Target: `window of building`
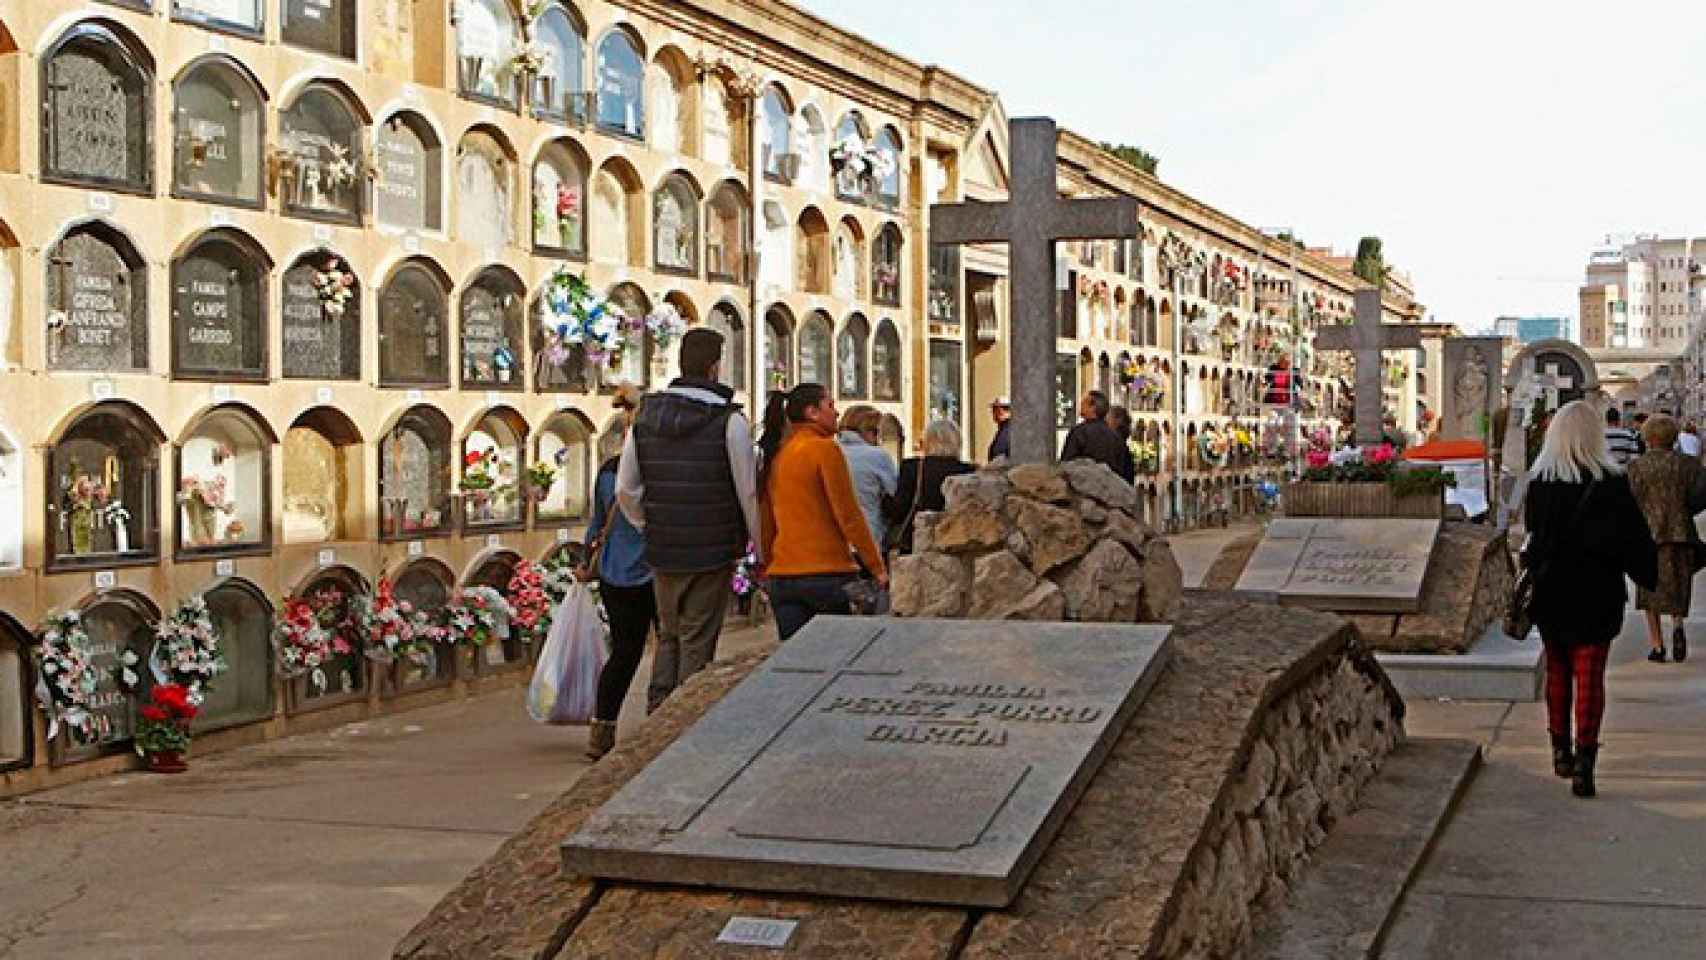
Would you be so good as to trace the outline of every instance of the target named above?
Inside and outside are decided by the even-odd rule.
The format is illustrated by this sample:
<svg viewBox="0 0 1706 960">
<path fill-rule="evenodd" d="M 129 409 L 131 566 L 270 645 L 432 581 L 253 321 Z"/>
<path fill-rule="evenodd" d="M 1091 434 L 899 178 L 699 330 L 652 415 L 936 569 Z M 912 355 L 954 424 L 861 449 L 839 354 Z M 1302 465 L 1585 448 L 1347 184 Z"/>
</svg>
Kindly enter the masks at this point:
<svg viewBox="0 0 1706 960">
<path fill-rule="evenodd" d="M 871 361 L 873 395 L 875 400 L 887 402 L 900 402 L 902 394 L 902 351 L 900 338 L 892 320 L 884 318 L 880 323 L 872 340 Z"/>
<path fill-rule="evenodd" d="M 152 102 L 153 62 L 142 45 L 129 34 L 91 20 L 71 27 L 42 56 L 41 90 L 44 101 L 41 135 L 41 173 L 45 180 L 141 193 L 152 192 Z"/>
<path fill-rule="evenodd" d="M 209 411 L 192 425 L 177 448 L 176 507 L 176 549 L 180 555 L 259 553 L 268 551 L 271 542 L 270 473 L 271 449 L 276 440 L 269 427 L 250 409 L 238 404 L 226 404 Z"/>
<path fill-rule="evenodd" d="M 177 196 L 259 207 L 262 202 L 262 170 L 265 153 L 265 97 L 252 75 L 232 58 L 213 55 L 195 62 L 181 74 L 174 86 L 173 187 Z"/>
<path fill-rule="evenodd" d="M 459 90 L 463 97 L 514 109 L 517 102 L 518 75 L 515 58 L 520 51 L 520 32 L 508 0 L 463 0 L 456 8 L 460 17 L 456 24 Z"/>
<path fill-rule="evenodd" d="M 280 115 L 279 122 L 284 161 L 280 171 L 280 191 L 286 215 L 360 225 L 366 181 L 363 167 L 364 119 L 352 96 L 333 84 L 317 82 L 309 84 Z"/>
<path fill-rule="evenodd" d="M 379 301 L 379 365 L 381 386 L 448 386 L 449 380 L 446 334 L 450 281 L 434 263 L 423 258 L 411 258 L 397 267 L 381 289 Z"/>
<path fill-rule="evenodd" d="M 649 383 L 654 344 L 651 333 L 629 329 L 623 347 L 608 369 L 601 373 L 603 384 L 611 387 L 624 382 L 644 387 Z M 643 318 L 652 312 L 651 299 L 634 283 L 617 284 L 607 295 L 607 300 L 620 309 L 624 316 L 631 318 Z"/>
<path fill-rule="evenodd" d="M 524 469 L 528 425 L 518 412 L 509 407 L 494 407 L 486 412 L 462 441 L 460 492 L 462 501 L 464 526 L 468 528 L 518 528 L 526 521 L 520 478 Z"/>
<path fill-rule="evenodd" d="M 434 407 L 417 405 L 404 412 L 389 431 L 380 439 L 380 470 L 381 538 L 386 539 L 416 539 L 441 535 L 450 527 L 450 507 L 452 431 L 448 419 Z"/>
<path fill-rule="evenodd" d="M 794 322 L 791 314 L 785 305 L 775 304 L 768 309 L 765 316 L 763 361 L 766 387 L 771 390 L 787 390 L 796 382 L 794 375 L 793 334 Z"/>
<path fill-rule="evenodd" d="M 361 283 L 346 260 L 333 252 L 322 250 L 302 255 L 283 275 L 281 325 L 283 333 L 282 370 L 284 378 L 327 380 L 356 380 L 361 376 L 360 354 L 362 303 Z"/>
<path fill-rule="evenodd" d="M 714 304 L 707 317 L 706 326 L 722 334 L 723 338 L 722 358 L 719 364 L 719 381 L 735 390 L 742 391 L 747 390 L 746 363 L 746 328 L 738 307 L 726 300 Z"/>
<path fill-rule="evenodd" d="M 479 388 L 521 391 L 525 386 L 522 360 L 525 293 L 521 280 L 506 267 L 488 267 L 481 271 L 463 292 L 460 304 L 461 328 L 461 384 L 464 389 Z"/>
<path fill-rule="evenodd" d="M 535 441 L 534 454 L 538 462 L 551 465 L 555 470 L 552 483 L 535 510 L 540 523 L 561 524 L 583 519 L 587 516 L 593 469 L 592 425 L 583 413 L 573 410 L 563 410 L 552 415 L 541 428 Z"/>
<path fill-rule="evenodd" d="M 367 689 L 369 663 L 361 646 L 363 641 L 350 622 L 352 599 L 369 591 L 365 580 L 353 570 L 340 566 L 319 570 L 292 597 L 306 603 L 315 611 L 322 626 L 337 633 L 348 652 L 335 654 L 331 660 L 290 684 L 290 708 L 293 713 L 327 707 L 361 698 Z"/>
<path fill-rule="evenodd" d="M 418 113 L 402 111 L 394 114 L 379 126 L 376 143 L 376 176 L 375 181 L 376 215 L 379 225 L 406 230 L 438 231 L 442 225 L 442 144 L 429 123 Z"/>
<path fill-rule="evenodd" d="M 701 193 L 687 174 L 677 172 L 668 175 L 653 196 L 653 222 L 654 262 L 658 271 L 691 276 L 697 273 L 699 240 L 698 214 Z"/>
<path fill-rule="evenodd" d="M 577 144 L 565 138 L 546 145 L 535 164 L 533 175 L 533 244 L 536 252 L 582 260 L 586 257 L 585 205 L 588 167 L 585 154 Z"/>
<path fill-rule="evenodd" d="M 798 344 L 799 349 L 797 370 L 800 383 L 816 383 L 829 388 L 832 384 L 832 331 L 830 317 L 822 311 L 816 311 L 809 315 L 799 329 Z"/>
<path fill-rule="evenodd" d="M 853 313 L 844 325 L 838 339 L 837 353 L 838 365 L 838 392 L 843 399 L 867 399 L 869 395 L 868 349 L 870 337 L 869 325 L 862 313 Z"/>
<path fill-rule="evenodd" d="M 176 379 L 265 380 L 268 374 L 266 306 L 268 277 L 273 266 L 265 251 L 250 236 L 231 228 L 218 228 L 201 235 L 172 266 L 172 371 Z"/>
<path fill-rule="evenodd" d="M 494 128 L 480 127 L 470 131 L 459 143 L 457 161 L 457 239 L 480 250 L 495 252 L 509 245 L 513 238 L 513 201 L 515 185 L 515 165 L 513 151 Z"/>
<path fill-rule="evenodd" d="M 209 686 L 194 729 L 199 733 L 267 719 L 274 711 L 272 634 L 274 619 L 272 605 L 261 591 L 248 581 L 240 579 L 226 579 L 204 594 L 210 619 L 220 640 L 220 650 L 228 669 Z"/>
<path fill-rule="evenodd" d="M 545 62 L 533 80 L 529 101 L 536 116 L 583 125 L 588 118 L 585 90 L 585 29 L 577 13 L 553 2 L 535 20 L 532 27 L 535 38 L 545 54 Z"/>
<path fill-rule="evenodd" d="M 50 249 L 46 258 L 47 364 L 50 369 L 120 372 L 143 372 L 149 368 L 146 263 L 127 237 L 112 225 L 95 220 L 72 228 Z"/>
<path fill-rule="evenodd" d="M 323 406 L 307 410 L 292 423 L 283 441 L 283 535 L 285 543 L 320 543 L 354 539 L 362 535 L 363 455 L 361 435 L 349 417 L 335 408 Z"/>
<path fill-rule="evenodd" d="M 80 743 L 63 727 L 51 747 L 54 764 L 77 762 L 114 752 L 131 739 L 134 731 L 133 700 L 120 685 L 119 678 L 122 655 L 128 650 L 145 659 L 152 644 L 154 627 L 159 618 L 158 609 L 145 598 L 127 589 L 99 593 L 79 611 L 90 642 L 90 673 L 96 678 L 97 686 L 90 697 L 95 737 L 92 743 Z"/>
<path fill-rule="evenodd" d="M 394 582 L 394 596 L 401 602 L 407 602 L 416 610 L 435 618 L 449 601 L 454 581 L 450 571 L 440 561 L 423 559 L 414 561 L 401 569 Z M 455 674 L 455 648 L 447 644 L 438 644 L 416 657 L 404 657 L 398 664 L 398 687 L 404 692 L 448 684 Z"/>
<path fill-rule="evenodd" d="M 47 503 L 48 569 L 151 563 L 159 557 L 159 519 L 157 511 L 160 477 L 160 446 L 166 439 L 154 421 L 140 408 L 124 401 L 106 401 L 93 405 L 75 419 L 53 443 L 48 460 L 48 482 L 51 495 Z"/>
<path fill-rule="evenodd" d="M 618 28 L 609 32 L 599 44 L 596 65 L 597 120 L 599 127 L 610 132 L 635 138 L 643 138 L 645 131 L 645 66 L 643 53 L 637 40 L 625 30 Z"/>
<path fill-rule="evenodd" d="M 282 6 L 283 18 L 281 34 L 284 43 L 352 61 L 357 58 L 357 32 L 356 21 L 358 0 L 283 0 Z"/>
<path fill-rule="evenodd" d="M 872 299 L 880 305 L 899 306 L 901 301 L 901 253 L 903 242 L 901 232 L 896 225 L 890 223 L 884 225 L 878 233 L 872 248 Z"/>
</svg>

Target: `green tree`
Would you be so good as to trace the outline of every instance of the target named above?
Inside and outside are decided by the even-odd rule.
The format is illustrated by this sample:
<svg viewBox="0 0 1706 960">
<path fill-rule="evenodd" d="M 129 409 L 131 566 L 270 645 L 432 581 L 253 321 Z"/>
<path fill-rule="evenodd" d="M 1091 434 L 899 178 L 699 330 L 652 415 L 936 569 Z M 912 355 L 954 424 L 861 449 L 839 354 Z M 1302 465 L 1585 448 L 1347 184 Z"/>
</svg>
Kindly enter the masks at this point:
<svg viewBox="0 0 1706 960">
<path fill-rule="evenodd" d="M 1377 237 L 1363 237 L 1359 243 L 1353 269 L 1355 275 L 1383 291 L 1386 289 L 1388 270 L 1383 257 L 1382 241 Z"/>
<path fill-rule="evenodd" d="M 1153 176 L 1158 176 L 1159 158 L 1138 146 L 1102 142 L 1101 147 L 1111 155 L 1129 165 Z"/>
</svg>

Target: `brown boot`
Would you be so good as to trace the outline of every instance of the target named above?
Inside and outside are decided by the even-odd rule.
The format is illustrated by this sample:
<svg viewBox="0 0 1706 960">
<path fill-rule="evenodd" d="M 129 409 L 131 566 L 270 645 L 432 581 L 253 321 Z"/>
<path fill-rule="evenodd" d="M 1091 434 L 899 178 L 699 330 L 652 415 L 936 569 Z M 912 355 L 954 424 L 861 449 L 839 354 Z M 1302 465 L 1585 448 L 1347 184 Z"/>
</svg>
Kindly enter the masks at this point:
<svg viewBox="0 0 1706 960">
<path fill-rule="evenodd" d="M 616 722 L 594 720 L 590 723 L 588 746 L 586 753 L 587 758 L 594 761 L 599 760 L 614 748 L 616 740 Z"/>
</svg>

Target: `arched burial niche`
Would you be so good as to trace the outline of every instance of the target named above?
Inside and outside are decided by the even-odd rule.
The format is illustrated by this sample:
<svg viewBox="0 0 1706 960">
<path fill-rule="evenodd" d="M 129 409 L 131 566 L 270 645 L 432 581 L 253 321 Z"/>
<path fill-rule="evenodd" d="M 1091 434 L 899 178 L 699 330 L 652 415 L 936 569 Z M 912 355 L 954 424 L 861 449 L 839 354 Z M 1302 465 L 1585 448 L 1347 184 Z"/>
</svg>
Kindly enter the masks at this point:
<svg viewBox="0 0 1706 960">
<path fill-rule="evenodd" d="M 682 172 L 674 172 L 665 178 L 653 195 L 653 218 L 654 262 L 657 271 L 681 275 L 697 275 L 698 269 L 700 191 L 690 176 Z"/>
<path fill-rule="evenodd" d="M 843 218 L 837 225 L 833 241 L 832 255 L 833 267 L 832 292 L 836 298 L 846 301 L 861 299 L 862 295 L 861 271 L 864 247 L 863 233 L 857 221 L 851 216 Z"/>
<path fill-rule="evenodd" d="M 751 204 L 743 187 L 736 181 L 726 180 L 719 184 L 706 205 L 706 275 L 709 280 L 733 284 L 744 284 L 748 278 L 751 255 Z"/>
<path fill-rule="evenodd" d="M 829 156 L 829 132 L 822 113 L 815 104 L 808 103 L 801 107 L 793 128 L 793 148 L 797 155 L 798 185 L 808 190 L 820 192 L 829 192 L 831 180 L 831 166 Z"/>
<path fill-rule="evenodd" d="M 224 404 L 209 411 L 191 424 L 177 448 L 175 498 L 177 506 L 176 549 L 179 555 L 265 553 L 271 546 L 271 451 L 277 440 L 270 427 L 252 410 L 240 404 Z"/>
<path fill-rule="evenodd" d="M 22 626 L 10 616 L 0 612 L 0 772 L 29 766 L 34 757 L 32 691 L 32 681 L 29 656 L 32 640 Z"/>
<path fill-rule="evenodd" d="M 592 207 L 590 213 L 592 254 L 596 261 L 644 268 L 647 263 L 645 238 L 646 208 L 641 180 L 631 165 L 621 157 L 611 157 L 599 170 L 594 179 L 592 190 Z"/>
<path fill-rule="evenodd" d="M 346 259 L 331 251 L 319 250 L 301 256 L 283 275 L 281 322 L 282 332 L 282 373 L 286 379 L 355 380 L 361 377 L 362 285 Z"/>
<path fill-rule="evenodd" d="M 786 184 L 792 183 L 799 173 L 800 161 L 793 139 L 793 110 L 785 92 L 778 85 L 768 86 L 759 104 L 759 130 L 762 171 L 767 179 Z"/>
<path fill-rule="evenodd" d="M 871 349 L 872 391 L 874 400 L 885 402 L 900 402 L 902 390 L 902 350 L 900 337 L 892 320 L 885 318 L 879 324 L 873 337 Z"/>
<path fill-rule="evenodd" d="M 639 139 L 645 136 L 645 56 L 643 46 L 637 37 L 622 26 L 609 31 L 599 42 L 596 58 L 597 122 L 600 129 L 610 133 Z"/>
<path fill-rule="evenodd" d="M 521 33 L 510 0 L 463 0 L 457 6 L 456 30 L 458 85 L 462 97 L 510 109 L 517 106 L 518 87 L 517 55 L 521 50 Z"/>
<path fill-rule="evenodd" d="M 852 110 L 842 116 L 835 129 L 835 144 L 830 153 L 830 162 L 837 196 L 844 200 L 863 203 L 867 198 L 873 185 L 867 157 L 870 151 L 870 128 L 859 110 Z"/>
<path fill-rule="evenodd" d="M 544 64 L 533 78 L 529 96 L 531 109 L 535 116 L 550 120 L 571 122 L 579 126 L 587 123 L 587 98 L 585 94 L 585 26 L 578 13 L 560 3 L 550 2 L 533 22 L 532 29 L 538 45 L 544 54 Z"/>
<path fill-rule="evenodd" d="M 366 182 L 363 164 L 366 117 L 356 98 L 341 84 L 328 81 L 315 81 L 307 85 L 278 118 L 283 156 L 278 168 L 278 189 L 285 215 L 360 226 Z"/>
<path fill-rule="evenodd" d="M 526 520 L 521 478 L 525 466 L 528 423 L 512 407 L 500 406 L 485 411 L 462 440 L 460 492 L 465 529 L 518 529 Z"/>
<path fill-rule="evenodd" d="M 440 562 L 432 559 L 419 559 L 409 563 L 399 570 L 393 582 L 394 595 L 399 602 L 405 602 L 434 622 L 439 621 L 452 593 L 454 581 L 451 571 Z M 426 645 L 414 655 L 402 658 L 397 665 L 397 685 L 400 691 L 407 692 L 448 684 L 455 673 L 454 647 L 442 643 Z"/>
<path fill-rule="evenodd" d="M 873 146 L 875 152 L 883 157 L 883 166 L 873 177 L 876 196 L 879 203 L 888 208 L 898 207 L 904 198 L 904 151 L 899 133 L 893 126 L 885 126 L 878 133 Z"/>
<path fill-rule="evenodd" d="M 516 162 L 514 153 L 500 132 L 490 127 L 475 127 L 463 137 L 457 152 L 457 239 L 482 250 L 496 251 L 512 243 Z"/>
<path fill-rule="evenodd" d="M 281 36 L 284 43 L 343 59 L 354 60 L 358 57 L 357 34 L 357 17 L 359 0 L 282 0 L 282 15 Z"/>
<path fill-rule="evenodd" d="M 89 708 L 94 724 L 93 739 L 84 743 L 63 726 L 50 745 L 50 754 L 55 765 L 86 760 L 123 749 L 132 738 L 134 729 L 133 700 L 119 683 L 123 655 L 128 649 L 145 661 L 153 642 L 154 628 L 160 617 L 158 608 L 147 598 L 130 590 L 114 590 L 94 594 L 76 608 L 89 640 L 89 665 L 98 685 L 89 697 Z"/>
<path fill-rule="evenodd" d="M 362 536 L 363 498 L 361 435 L 352 421 L 341 411 L 327 405 L 306 410 L 292 424 L 283 440 L 283 536 L 285 543 L 316 543 L 358 539 Z"/>
<path fill-rule="evenodd" d="M 375 142 L 376 152 L 375 191 L 376 219 L 381 226 L 405 230 L 439 231 L 443 224 L 443 145 L 429 122 L 419 114 L 411 111 L 399 111 L 378 125 Z"/>
<path fill-rule="evenodd" d="M 545 145 L 534 165 L 532 199 L 533 246 L 536 253 L 580 260 L 586 259 L 586 195 L 588 162 L 583 150 L 571 140 L 563 138 Z"/>
<path fill-rule="evenodd" d="M 898 463 L 906 457 L 906 436 L 904 428 L 899 419 L 891 414 L 883 414 L 879 443 L 894 459 Z"/>
<path fill-rule="evenodd" d="M 606 299 L 629 319 L 623 344 L 619 356 L 614 357 L 611 366 L 602 373 L 603 384 L 608 387 L 614 387 L 622 383 L 630 383 L 643 388 L 649 384 L 651 364 L 655 345 L 651 333 L 644 328 L 643 319 L 651 313 L 653 306 L 649 297 L 635 283 L 623 282 L 613 287 Z M 639 321 L 637 330 L 633 321 Z"/>
<path fill-rule="evenodd" d="M 451 447 L 451 424 L 436 407 L 417 405 L 406 410 L 380 439 L 380 469 L 381 539 L 417 539 L 445 534 L 450 526 Z"/>
<path fill-rule="evenodd" d="M 42 93 L 41 164 L 42 180 L 146 194 L 153 190 L 152 92 L 154 63 L 144 46 L 123 28 L 107 20 L 87 20 L 71 26 L 42 54 L 40 85 Z"/>
<path fill-rule="evenodd" d="M 507 599 L 511 599 L 510 583 L 522 558 L 512 551 L 501 550 L 490 553 L 476 565 L 463 582 L 463 588 L 486 587 L 496 591 Z M 522 630 L 512 625 L 507 635 L 495 643 L 480 648 L 476 655 L 476 670 L 481 674 L 501 669 L 525 666 L 529 656 L 528 644 Z"/>
<path fill-rule="evenodd" d="M 218 639 L 228 669 L 211 683 L 194 724 L 196 732 L 205 732 L 267 719 L 274 711 L 273 658 L 271 639 L 274 622 L 274 610 L 264 593 L 246 579 L 230 578 L 218 582 L 203 595 Z"/>
<path fill-rule="evenodd" d="M 699 151 L 697 140 L 699 100 L 697 70 L 678 47 L 668 46 L 660 50 L 647 72 L 647 126 L 653 150 L 666 155 L 687 154 L 697 155 Z"/>
<path fill-rule="evenodd" d="M 379 373 L 381 386 L 445 387 L 449 385 L 448 351 L 446 347 L 449 279 L 435 262 L 417 256 L 403 262 L 394 269 L 381 290 L 379 301 Z"/>
<path fill-rule="evenodd" d="M 534 388 L 539 393 L 587 393 L 592 389 L 592 375 L 587 352 L 582 345 L 563 342 L 560 331 L 567 330 L 568 320 L 550 309 L 548 284 L 537 288 L 528 314 L 529 336 L 533 353 Z"/>
<path fill-rule="evenodd" d="M 758 259 L 759 287 L 768 294 L 779 295 L 792 287 L 792 249 L 793 235 L 792 224 L 781 204 L 773 200 L 765 200 L 762 204 L 762 241 Z"/>
<path fill-rule="evenodd" d="M 800 326 L 798 336 L 798 378 L 800 383 L 816 383 L 831 388 L 833 375 L 832 326 L 829 316 L 822 311 L 813 311 Z"/>
<path fill-rule="evenodd" d="M 537 462 L 551 465 L 555 471 L 550 488 L 536 507 L 536 519 L 540 524 L 562 525 L 583 519 L 587 516 L 593 470 L 593 430 L 591 422 L 577 410 L 562 410 L 552 415 L 538 431 L 534 451 Z"/>
<path fill-rule="evenodd" d="M 172 0 L 171 7 L 173 19 L 250 37 L 260 37 L 264 23 L 264 0 Z"/>
<path fill-rule="evenodd" d="M 846 321 L 839 336 L 837 350 L 838 370 L 837 385 L 839 395 L 845 399 L 866 399 L 870 397 L 869 383 L 868 350 L 871 330 L 863 314 L 854 313 Z"/>
<path fill-rule="evenodd" d="M 49 369 L 118 372 L 146 372 L 149 367 L 147 264 L 124 233 L 102 220 L 76 225 L 51 247 L 45 259 L 47 323 L 46 352 Z"/>
<path fill-rule="evenodd" d="M 892 223 L 887 223 L 878 232 L 872 247 L 872 300 L 879 305 L 895 307 L 901 304 L 902 279 L 902 256 L 903 238 L 899 227 Z"/>
<path fill-rule="evenodd" d="M 72 419 L 53 440 L 48 455 L 47 483 L 50 494 L 46 507 L 49 570 L 152 563 L 159 557 L 159 519 L 160 447 L 167 438 L 144 410 L 126 401 L 105 401 L 88 407 Z"/>
<path fill-rule="evenodd" d="M 25 525 L 23 470 L 23 449 L 19 442 L 4 426 L 0 426 L 0 573 L 21 569 L 23 561 L 23 533 Z"/>
<path fill-rule="evenodd" d="M 779 303 L 771 306 L 765 313 L 763 346 L 764 386 L 770 390 L 787 390 L 795 383 L 793 343 L 794 323 L 792 315 L 785 305 Z"/>
<path fill-rule="evenodd" d="M 362 640 L 350 621 L 352 599 L 370 591 L 365 578 L 349 567 L 333 566 L 317 570 L 306 579 L 291 596 L 291 600 L 304 602 L 315 612 L 322 627 L 334 633 L 334 656 L 319 668 L 293 680 L 288 686 L 290 712 L 297 713 L 332 706 L 361 698 L 368 687 L 368 662 L 361 647 Z"/>
<path fill-rule="evenodd" d="M 747 334 L 746 325 L 738 307 L 726 299 L 714 305 L 707 315 L 705 326 L 723 335 L 722 357 L 719 366 L 719 381 L 737 391 L 748 390 L 747 369 Z"/>
<path fill-rule="evenodd" d="M 523 331 L 525 308 L 525 291 L 519 277 L 506 267 L 494 266 L 482 269 L 463 291 L 460 301 L 461 333 L 461 385 L 463 389 L 521 390 L 525 387 Z"/>
<path fill-rule="evenodd" d="M 711 166 L 721 168 L 733 167 L 744 170 L 749 164 L 748 137 L 744 99 L 733 91 L 722 71 L 714 71 L 707 74 L 701 82 L 700 103 L 701 107 L 700 156 Z"/>
<path fill-rule="evenodd" d="M 250 72 L 234 59 L 223 55 L 211 55 L 195 61 L 182 72 L 174 84 L 173 127 L 173 191 L 176 196 L 255 207 L 263 205 L 262 180 L 265 153 L 266 95 Z"/>
<path fill-rule="evenodd" d="M 261 381 L 268 376 L 267 325 L 268 277 L 274 265 L 264 249 L 248 235 L 231 228 L 215 228 L 198 237 L 172 265 L 172 369 L 174 378 Z"/>
<path fill-rule="evenodd" d="M 828 294 L 830 290 L 831 264 L 830 238 L 828 225 L 822 213 L 814 207 L 808 207 L 801 213 L 796 226 L 794 244 L 796 252 L 795 275 L 795 289 L 812 294 Z"/>
</svg>

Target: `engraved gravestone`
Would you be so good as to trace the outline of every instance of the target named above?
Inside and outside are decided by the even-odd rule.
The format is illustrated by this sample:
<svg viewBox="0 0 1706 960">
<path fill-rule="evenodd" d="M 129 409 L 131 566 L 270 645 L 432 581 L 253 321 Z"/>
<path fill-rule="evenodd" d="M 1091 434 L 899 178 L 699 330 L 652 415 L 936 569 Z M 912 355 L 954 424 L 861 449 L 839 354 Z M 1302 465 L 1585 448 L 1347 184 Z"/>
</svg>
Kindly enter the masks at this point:
<svg viewBox="0 0 1706 960">
<path fill-rule="evenodd" d="M 381 127 L 376 146 L 377 183 L 376 188 L 377 217 L 386 226 L 418 230 L 437 229 L 436 190 L 437 167 L 426 141 L 410 124 L 394 118 Z"/>
<path fill-rule="evenodd" d="M 281 320 L 283 331 L 283 375 L 289 378 L 320 379 L 349 379 L 359 375 L 359 366 L 355 362 L 359 348 L 360 298 L 359 293 L 344 303 L 342 316 L 333 316 L 315 288 L 315 278 L 321 272 L 314 262 L 303 261 L 284 274 Z"/>
<path fill-rule="evenodd" d="M 411 262 L 401 268 L 387 287 L 380 301 L 380 358 L 382 378 L 389 382 L 442 383 L 447 377 L 443 342 L 444 338 L 445 296 L 436 279 L 423 267 Z"/>
<path fill-rule="evenodd" d="M 146 86 L 138 70 L 124 60 L 116 43 L 96 39 L 104 30 L 72 42 L 54 56 L 46 68 L 46 155 L 43 161 L 49 175 L 117 183 L 141 187 L 148 183 Z"/>
<path fill-rule="evenodd" d="M 89 698 L 88 708 L 94 719 L 95 740 L 83 745 L 69 735 L 63 735 L 61 758 L 68 760 L 82 759 L 99 754 L 105 747 L 130 739 L 133 731 L 131 699 L 119 684 L 119 670 L 123 651 L 138 637 L 143 638 L 145 648 L 149 629 L 129 608 L 115 603 L 97 603 L 85 613 L 84 625 L 89 637 L 88 651 L 92 676 L 97 677 L 97 687 Z"/>
<path fill-rule="evenodd" d="M 51 251 L 46 269 L 48 316 L 48 365 L 54 369 L 120 371 L 146 368 L 148 361 L 143 274 L 135 273 L 115 246 L 86 228 L 70 234 Z"/>
<path fill-rule="evenodd" d="M 249 91 L 237 89 L 234 75 L 225 70 L 206 69 L 198 71 L 179 86 L 176 98 L 175 184 L 179 190 L 195 194 L 242 200 L 258 200 L 259 161 L 252 148 L 258 144 L 258 107 Z"/>
<path fill-rule="evenodd" d="M 1421 610 L 1421 592 L 1442 522 L 1436 519 L 1356 518 L 1281 518 L 1271 521 L 1236 586 L 1237 591 L 1276 595 L 1280 603 L 1338 612 L 1415 612 Z"/>
<path fill-rule="evenodd" d="M 517 302 L 514 294 L 481 281 L 464 293 L 462 301 L 462 377 L 464 384 L 507 386 L 512 385 L 514 361 L 507 321 L 509 310 Z"/>
<path fill-rule="evenodd" d="M 345 54 L 346 18 L 351 17 L 353 0 L 285 0 L 282 34 L 286 43 L 338 55 Z"/>
<path fill-rule="evenodd" d="M 173 273 L 172 306 L 176 372 L 195 375 L 261 375 L 260 313 L 261 307 L 257 270 L 240 249 L 232 243 L 216 240 L 199 247 L 180 261 Z"/>
<path fill-rule="evenodd" d="M 1157 678 L 1168 656 L 1170 627 L 1158 626 L 819 617 L 787 643 L 600 809 L 563 846 L 565 864 L 570 873 L 610 879 L 996 907 L 1009 904 Z"/>
</svg>

